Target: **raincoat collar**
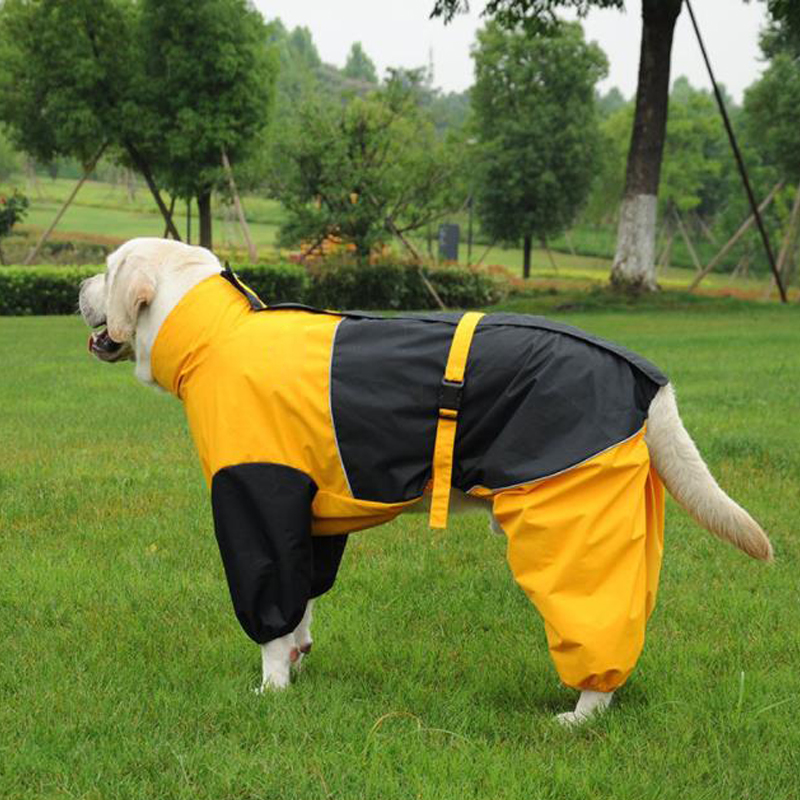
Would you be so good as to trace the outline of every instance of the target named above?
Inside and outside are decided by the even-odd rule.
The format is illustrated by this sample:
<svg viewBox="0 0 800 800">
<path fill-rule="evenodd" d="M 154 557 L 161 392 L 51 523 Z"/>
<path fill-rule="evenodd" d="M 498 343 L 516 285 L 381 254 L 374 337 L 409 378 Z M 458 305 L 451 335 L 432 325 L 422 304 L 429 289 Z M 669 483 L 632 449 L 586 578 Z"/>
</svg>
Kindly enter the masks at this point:
<svg viewBox="0 0 800 800">
<path fill-rule="evenodd" d="M 213 275 L 200 282 L 183 297 L 163 322 L 155 341 L 151 354 L 151 372 L 156 383 L 164 389 L 182 399 L 186 381 L 203 363 L 236 324 L 251 313 L 251 308 L 245 296 L 220 275 Z"/>
</svg>

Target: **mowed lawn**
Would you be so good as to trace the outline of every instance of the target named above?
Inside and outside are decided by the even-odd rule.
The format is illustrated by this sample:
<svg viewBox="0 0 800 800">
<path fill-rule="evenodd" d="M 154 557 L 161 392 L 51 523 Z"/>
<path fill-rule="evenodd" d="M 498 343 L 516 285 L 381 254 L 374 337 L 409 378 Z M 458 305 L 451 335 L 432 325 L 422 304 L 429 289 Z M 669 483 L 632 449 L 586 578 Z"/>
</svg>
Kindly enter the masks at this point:
<svg viewBox="0 0 800 800">
<path fill-rule="evenodd" d="M 282 798 L 558 799 L 644 798 L 790 800 L 800 793 L 800 431 L 800 308 L 712 304 L 697 311 L 572 314 L 561 318 L 640 350 L 668 372 L 677 386 L 684 419 L 721 484 L 760 520 L 774 540 L 778 561 L 767 567 L 716 541 L 670 503 L 660 595 L 640 664 L 610 713 L 579 730 L 563 730 L 552 716 L 571 707 L 576 694 L 560 686 L 549 659 L 540 620 L 508 574 L 502 540 L 490 534 L 484 516 L 454 518 L 448 533 L 430 532 L 420 516 L 352 537 L 336 587 L 317 606 L 314 649 L 289 692 L 256 697 L 261 658 L 233 617 L 213 532 L 207 497 L 178 401 L 136 384 L 129 365 L 98 364 L 85 352 L 86 330 L 77 318 L 0 318 L 0 796 L 6 800 L 42 798 Z"/>
<path fill-rule="evenodd" d="M 138 236 L 163 236 L 164 223 L 148 190 L 137 182 L 133 195 L 123 183 L 87 181 L 57 226 L 54 238 L 84 240 L 96 237 L 104 244 L 123 241 Z M 606 284 L 611 264 L 606 258 L 547 251 L 535 248 L 532 257 L 532 278 L 568 288 L 584 288 Z M 10 193 L 15 186 L 23 188 L 32 203 L 21 228 L 34 238 L 50 225 L 63 202 L 74 188 L 75 181 L 61 178 L 54 180 L 40 178 L 33 183 L 18 175 L 13 182 L 0 183 L 0 192 Z M 259 260 L 266 262 L 302 252 L 304 247 L 278 248 L 278 228 L 285 218 L 285 212 L 277 201 L 249 193 L 242 198 L 252 239 L 257 249 Z M 461 223 L 460 264 L 502 265 L 513 275 L 521 276 L 523 259 L 521 248 L 494 246 L 488 248 L 485 242 L 475 242 L 470 254 L 467 243 L 467 224 L 461 213 L 447 218 Z M 213 239 L 215 246 L 234 262 L 248 259 L 244 237 L 232 209 L 226 207 L 215 197 L 214 202 Z M 727 273 L 712 273 L 701 283 L 701 291 L 734 293 L 758 299 L 770 293 L 767 275 L 734 278 Z M 660 285 L 672 289 L 685 289 L 694 279 L 696 271 L 684 268 L 659 266 L 657 275 Z M 177 228 L 184 238 L 187 233 L 186 206 L 181 202 L 176 205 L 174 217 Z M 427 253 L 429 247 L 423 230 L 410 235 L 420 253 Z M 197 243 L 198 227 L 195 205 L 189 233 L 193 242 Z M 407 252 L 398 242 L 394 242 L 394 251 L 404 258 Z M 798 290 L 793 286 L 788 290 L 794 300 L 798 297 Z M 14 251 L 18 259 L 28 249 Z M 777 298 L 777 291 L 773 289 L 770 296 Z M 436 253 L 435 241 L 430 249 Z"/>
</svg>

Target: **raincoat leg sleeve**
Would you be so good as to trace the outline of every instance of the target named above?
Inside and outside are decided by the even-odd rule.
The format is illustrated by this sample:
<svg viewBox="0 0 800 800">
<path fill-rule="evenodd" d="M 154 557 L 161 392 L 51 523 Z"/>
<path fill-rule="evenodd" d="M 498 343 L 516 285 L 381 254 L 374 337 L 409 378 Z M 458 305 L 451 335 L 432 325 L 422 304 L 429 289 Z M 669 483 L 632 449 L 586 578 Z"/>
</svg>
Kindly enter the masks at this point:
<svg viewBox="0 0 800 800">
<path fill-rule="evenodd" d="M 295 469 L 275 464 L 249 463 L 222 468 L 212 479 L 212 504 L 216 534 L 236 616 L 248 636 L 258 643 L 265 643 L 293 631 L 302 619 L 309 599 L 325 592 L 333 585 L 346 542 L 347 535 L 311 537 L 311 506 L 317 487 L 309 476 Z"/>
<path fill-rule="evenodd" d="M 536 606 L 544 620 L 550 652 L 561 680 L 570 687 L 608 692 L 621 686 L 633 670 L 644 643 L 646 622 L 654 606 L 663 549 L 664 487 L 651 465 L 642 431 L 631 439 L 562 474 L 527 486 L 504 491 L 494 496 L 493 511 L 508 537 L 507 558 L 515 579 Z"/>
</svg>

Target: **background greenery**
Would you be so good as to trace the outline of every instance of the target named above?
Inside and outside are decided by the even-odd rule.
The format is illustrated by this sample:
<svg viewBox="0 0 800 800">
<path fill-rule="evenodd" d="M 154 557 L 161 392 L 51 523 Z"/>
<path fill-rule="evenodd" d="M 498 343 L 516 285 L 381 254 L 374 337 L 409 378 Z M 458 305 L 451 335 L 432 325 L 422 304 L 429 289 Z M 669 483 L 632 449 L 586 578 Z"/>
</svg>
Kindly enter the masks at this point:
<svg viewBox="0 0 800 800">
<path fill-rule="evenodd" d="M 84 351 L 85 327 L 76 317 L 0 318 L 0 442 L 0 611 L 0 796 L 15 800 L 46 798 L 232 798 L 382 798 L 727 799 L 792 800 L 800 782 L 800 733 L 795 714 L 800 695 L 800 597 L 797 580 L 800 468 L 797 309 L 697 297 L 674 311 L 646 303 L 642 312 L 599 311 L 559 315 L 546 296 L 511 300 L 501 308 L 549 313 L 630 346 L 657 362 L 676 383 L 684 420 L 721 484 L 762 522 L 774 541 L 778 561 L 769 568 L 710 538 L 670 502 L 661 593 L 640 664 L 611 713 L 578 731 L 563 731 L 551 718 L 575 700 L 556 680 L 536 612 L 510 579 L 501 538 L 489 534 L 486 517 L 455 517 L 447 534 L 428 531 L 424 518 L 402 518 L 389 526 L 353 536 L 336 588 L 318 604 L 315 646 L 298 680 L 286 694 L 258 697 L 259 653 L 240 631 L 230 608 L 202 479 L 178 402 L 136 384 L 129 365 L 99 365 Z"/>
</svg>

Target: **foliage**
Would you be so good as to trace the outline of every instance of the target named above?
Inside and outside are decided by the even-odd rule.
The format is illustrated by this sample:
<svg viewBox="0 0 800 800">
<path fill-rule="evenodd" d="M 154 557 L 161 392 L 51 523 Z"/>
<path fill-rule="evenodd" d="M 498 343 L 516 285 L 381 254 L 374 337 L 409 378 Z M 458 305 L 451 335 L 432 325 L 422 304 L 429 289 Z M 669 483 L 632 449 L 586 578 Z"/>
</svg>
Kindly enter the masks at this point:
<svg viewBox="0 0 800 800">
<path fill-rule="evenodd" d="M 778 168 L 782 176 L 794 182 L 800 181 L 800 67 L 797 61 L 785 53 L 777 53 L 759 80 L 746 90 L 744 103 L 746 123 L 750 140 L 764 159 Z"/>
<path fill-rule="evenodd" d="M 600 118 L 604 120 L 624 108 L 628 106 L 628 102 L 617 87 L 611 87 L 606 94 L 602 95 L 598 93 L 596 97 L 596 107 Z"/>
<path fill-rule="evenodd" d="M 47 164 L 60 156 L 74 156 L 87 166 L 103 144 L 110 144 L 116 157 L 146 175 L 155 188 L 153 173 L 176 196 L 205 198 L 221 180 L 221 153 L 224 148 L 233 164 L 248 155 L 266 124 L 275 69 L 260 15 L 244 0 L 203 0 L 194 3 L 121 0 L 77 0 L 67 3 L 50 0 L 8 0 L 0 6 L 0 61 L 6 68 L 0 75 L 0 116 L 8 125 L 14 144 Z M 210 211 L 201 204 L 202 220 L 208 223 Z"/>
<path fill-rule="evenodd" d="M 0 109 L 0 117 L 7 125 L 13 144 L 44 163 L 49 163 L 59 156 L 74 156 L 87 165 L 103 143 L 112 140 L 121 144 L 139 118 L 135 103 L 131 103 L 137 60 L 134 56 L 135 37 L 131 35 L 132 7 L 129 0 L 72 0 L 68 3 L 51 0 L 6 0 L 0 6 Z"/>
<path fill-rule="evenodd" d="M 363 81 L 372 84 L 378 84 L 378 79 L 376 69 L 374 63 L 365 52 L 360 42 L 355 42 L 351 47 L 345 66 L 341 73 L 346 77 L 355 80 Z"/>
<path fill-rule="evenodd" d="M 634 104 L 629 102 L 602 118 L 599 124 L 600 134 L 599 155 L 592 186 L 583 218 L 593 222 L 609 222 L 615 219 L 619 203 L 623 195 L 627 155 L 634 115 Z"/>
<path fill-rule="evenodd" d="M 259 137 L 267 126 L 277 64 L 267 42 L 266 31 L 261 15 L 244 0 L 201 0 L 188 4 L 180 0 L 142 0 L 140 21 L 143 75 L 143 108 L 148 120 L 148 137 L 144 149 L 162 182 L 172 194 L 184 198 L 197 197 L 199 201 L 209 196 L 212 189 L 226 185 L 221 165 L 221 155 L 224 149 L 232 164 L 246 158 L 260 142 Z"/>
<path fill-rule="evenodd" d="M 418 267 L 412 264 L 380 263 L 376 264 L 342 264 L 332 268 L 324 268 L 315 274 L 309 295 L 309 302 L 318 307 L 404 310 L 415 309 L 438 309 L 436 302 L 425 285 Z M 425 269 L 426 277 L 447 307 L 464 308 L 484 306 L 497 302 L 504 295 L 504 287 L 484 273 L 464 268 Z"/>
<path fill-rule="evenodd" d="M 732 164 L 732 156 L 721 118 L 715 101 L 709 92 L 693 89 L 686 78 L 679 78 L 674 84 L 670 98 L 668 122 L 659 193 L 659 200 L 663 211 L 672 206 L 682 212 L 695 211 L 710 219 L 723 203 L 723 173 L 726 164 Z"/>
<path fill-rule="evenodd" d="M 29 204 L 28 197 L 16 190 L 9 196 L 0 195 L 0 239 L 9 234 L 14 225 L 23 219 L 27 211 Z"/>
<path fill-rule="evenodd" d="M 762 50 L 767 58 L 771 58 L 781 51 L 796 56 L 800 56 L 800 5 L 794 0 L 761 0 L 767 4 L 770 19 L 768 25 L 761 32 L 760 42 Z"/>
<path fill-rule="evenodd" d="M 419 228 L 459 202 L 449 192 L 448 181 L 455 167 L 455 151 L 437 137 L 432 124 L 415 103 L 413 93 L 395 81 L 364 98 L 355 97 L 346 106 L 317 97 L 302 107 L 277 135 L 272 159 L 271 190 L 287 209 L 287 219 L 280 232 L 281 243 L 290 247 L 302 243 L 311 248 L 332 236 L 354 245 L 358 258 L 364 262 L 379 243 L 389 240 L 395 232 L 405 233 Z"/>
<path fill-rule="evenodd" d="M 280 263 L 252 265 L 232 265 L 232 269 L 268 303 L 297 302 L 329 308 L 352 309 L 428 309 L 437 308 L 421 277 L 419 268 L 413 265 L 392 263 L 361 265 L 344 263 L 324 266 L 311 273 L 297 264 Z M 104 268 L 92 265 L 80 267 L 0 267 L 0 316 L 70 314 L 75 312 L 80 282 Z M 452 268 L 426 270 L 426 276 L 446 305 L 457 308 L 483 306 L 496 302 L 505 294 L 504 286 L 482 271 Z"/>
<path fill-rule="evenodd" d="M 474 171 L 477 209 L 483 229 L 495 239 L 510 242 L 554 235 L 569 226 L 588 194 L 597 154 L 598 130 L 594 104 L 594 85 L 606 71 L 606 59 L 596 44 L 586 44 L 580 24 L 562 24 L 548 37 L 533 36 L 523 29 L 505 30 L 492 21 L 478 35 L 478 46 L 474 51 L 476 82 L 471 94 L 477 141 Z"/>
<path fill-rule="evenodd" d="M 11 177 L 19 168 L 17 154 L 0 126 L 0 181 L 4 181 Z"/>
<path fill-rule="evenodd" d="M 624 0 L 488 0 L 482 14 L 493 17 L 503 27 L 512 28 L 520 24 L 525 25 L 529 30 L 548 31 L 551 26 L 558 24 L 555 11 L 564 8 L 575 9 L 579 16 L 585 16 L 591 7 L 624 9 Z M 469 9 L 469 0 L 436 0 L 431 17 L 442 16 L 446 22 L 450 22 L 456 14 Z"/>
</svg>

